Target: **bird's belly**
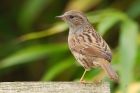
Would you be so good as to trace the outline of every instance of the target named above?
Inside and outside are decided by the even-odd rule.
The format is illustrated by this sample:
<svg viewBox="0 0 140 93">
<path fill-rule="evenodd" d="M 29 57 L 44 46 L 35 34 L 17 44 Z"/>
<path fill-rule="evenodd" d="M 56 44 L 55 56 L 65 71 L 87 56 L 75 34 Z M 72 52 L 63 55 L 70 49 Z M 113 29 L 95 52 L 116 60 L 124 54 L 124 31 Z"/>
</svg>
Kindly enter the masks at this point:
<svg viewBox="0 0 140 93">
<path fill-rule="evenodd" d="M 89 70 L 93 67 L 97 67 L 97 63 L 96 65 L 97 62 L 94 61 L 96 61 L 96 57 L 90 56 L 89 57 L 87 53 L 86 55 L 86 52 L 82 52 L 82 49 L 86 47 L 82 47 L 87 44 L 83 43 L 85 44 L 83 45 L 80 44 L 84 44 L 80 42 L 82 41 L 77 42 L 75 39 L 76 38 L 68 38 L 68 44 L 71 51 L 78 63 L 83 66 L 86 70 Z"/>
<path fill-rule="evenodd" d="M 76 59 L 79 64 L 80 62 L 80 66 L 81 65 L 87 70 L 89 70 L 94 67 L 97 67 L 96 63 L 98 63 L 94 61 L 96 61 L 96 58 L 92 57 L 88 57 L 82 54 L 76 52 L 72 52 L 72 53 Z"/>
</svg>

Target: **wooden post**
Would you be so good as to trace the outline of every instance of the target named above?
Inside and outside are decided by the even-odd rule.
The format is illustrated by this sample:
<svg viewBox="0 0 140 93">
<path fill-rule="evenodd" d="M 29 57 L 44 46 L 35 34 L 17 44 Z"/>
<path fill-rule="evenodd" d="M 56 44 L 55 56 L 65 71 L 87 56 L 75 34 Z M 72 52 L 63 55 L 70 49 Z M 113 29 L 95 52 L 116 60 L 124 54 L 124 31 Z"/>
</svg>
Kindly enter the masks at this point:
<svg viewBox="0 0 140 93">
<path fill-rule="evenodd" d="M 0 93 L 110 93 L 109 83 L 105 82 L 104 82 L 100 84 L 90 84 L 92 83 L 86 84 L 82 84 L 78 82 L 1 82 L 0 85 Z"/>
</svg>

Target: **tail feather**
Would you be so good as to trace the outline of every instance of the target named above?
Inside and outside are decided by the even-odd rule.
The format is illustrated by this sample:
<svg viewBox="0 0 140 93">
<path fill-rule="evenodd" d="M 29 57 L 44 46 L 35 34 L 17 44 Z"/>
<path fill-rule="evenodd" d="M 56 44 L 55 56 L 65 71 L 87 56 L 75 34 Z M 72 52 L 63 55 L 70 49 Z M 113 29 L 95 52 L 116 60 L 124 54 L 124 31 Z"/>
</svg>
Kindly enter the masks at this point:
<svg viewBox="0 0 140 93">
<path fill-rule="evenodd" d="M 105 60 L 101 62 L 101 66 L 103 70 L 104 69 L 107 74 L 108 74 L 109 78 L 113 80 L 118 82 L 119 80 L 118 75 L 117 74 L 111 66 L 111 64 L 107 61 Z"/>
</svg>

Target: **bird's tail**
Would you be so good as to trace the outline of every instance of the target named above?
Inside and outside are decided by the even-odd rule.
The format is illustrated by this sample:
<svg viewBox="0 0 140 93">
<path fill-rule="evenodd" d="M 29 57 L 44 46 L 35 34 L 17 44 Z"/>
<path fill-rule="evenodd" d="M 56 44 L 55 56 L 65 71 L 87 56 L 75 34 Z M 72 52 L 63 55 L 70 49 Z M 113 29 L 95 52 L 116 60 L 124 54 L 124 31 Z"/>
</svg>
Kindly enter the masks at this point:
<svg viewBox="0 0 140 93">
<path fill-rule="evenodd" d="M 100 62 L 102 63 L 100 64 L 102 69 L 105 70 L 106 73 L 108 74 L 109 78 L 117 82 L 119 81 L 118 75 L 117 74 L 111 66 L 111 65 L 108 61 L 104 60 Z"/>
</svg>

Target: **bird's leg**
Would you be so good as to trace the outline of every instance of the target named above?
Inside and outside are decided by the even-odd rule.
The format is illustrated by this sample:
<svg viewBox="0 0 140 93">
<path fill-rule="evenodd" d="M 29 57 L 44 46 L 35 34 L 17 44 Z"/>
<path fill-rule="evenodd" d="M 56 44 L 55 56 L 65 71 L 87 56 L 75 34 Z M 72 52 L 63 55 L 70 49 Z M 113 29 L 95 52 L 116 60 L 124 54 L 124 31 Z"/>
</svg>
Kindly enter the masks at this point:
<svg viewBox="0 0 140 93">
<path fill-rule="evenodd" d="M 87 71 L 86 68 L 85 70 L 81 78 L 80 77 L 80 82 L 82 83 L 86 83 L 83 81 L 83 79 Z"/>
</svg>

